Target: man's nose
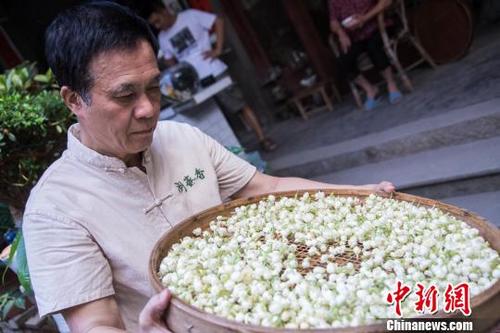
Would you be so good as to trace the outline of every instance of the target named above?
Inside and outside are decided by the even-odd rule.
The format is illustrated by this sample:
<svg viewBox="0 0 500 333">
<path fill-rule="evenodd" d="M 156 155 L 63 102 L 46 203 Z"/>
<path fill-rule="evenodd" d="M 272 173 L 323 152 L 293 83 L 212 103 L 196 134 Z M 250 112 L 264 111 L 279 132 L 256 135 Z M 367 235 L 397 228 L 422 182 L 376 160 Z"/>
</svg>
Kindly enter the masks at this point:
<svg viewBox="0 0 500 333">
<path fill-rule="evenodd" d="M 154 116 L 157 110 L 156 109 L 159 105 L 152 97 L 147 95 L 148 94 L 143 94 L 136 105 L 135 110 L 135 117 L 139 119 L 140 118 L 150 118 Z"/>
</svg>

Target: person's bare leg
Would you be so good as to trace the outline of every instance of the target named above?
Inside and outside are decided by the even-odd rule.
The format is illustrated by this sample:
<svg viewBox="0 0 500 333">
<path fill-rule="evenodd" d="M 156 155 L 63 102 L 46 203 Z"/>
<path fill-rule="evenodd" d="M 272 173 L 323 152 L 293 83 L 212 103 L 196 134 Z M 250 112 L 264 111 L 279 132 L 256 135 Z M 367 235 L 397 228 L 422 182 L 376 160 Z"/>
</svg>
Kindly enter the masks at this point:
<svg viewBox="0 0 500 333">
<path fill-rule="evenodd" d="M 253 130 L 255 133 L 259 141 L 261 141 L 265 139 L 265 137 L 261 126 L 253 111 L 249 106 L 245 106 L 242 110 L 242 114 L 245 121 Z"/>
<path fill-rule="evenodd" d="M 387 83 L 387 88 L 389 92 L 399 92 L 399 90 L 395 81 L 393 73 L 391 66 L 388 66 L 383 72 L 382 70 L 382 75 L 386 81 Z"/>
<path fill-rule="evenodd" d="M 242 110 L 242 114 L 245 121 L 254 131 L 260 143 L 262 148 L 266 151 L 271 151 L 275 150 L 277 146 L 275 142 L 269 138 L 266 138 L 263 131 L 261 126 L 253 110 L 249 106 L 245 106 Z"/>
<path fill-rule="evenodd" d="M 389 101 L 391 104 L 395 104 L 399 103 L 402 99 L 402 95 L 399 90 L 396 84 L 391 66 L 388 66 L 383 72 L 382 70 L 382 75 L 386 81 L 387 83 L 387 88 L 389 92 Z"/>
<path fill-rule="evenodd" d="M 363 89 L 366 94 L 368 98 L 373 98 L 377 95 L 378 91 L 378 88 L 370 83 L 362 74 L 361 74 L 355 78 L 354 82 Z"/>
</svg>

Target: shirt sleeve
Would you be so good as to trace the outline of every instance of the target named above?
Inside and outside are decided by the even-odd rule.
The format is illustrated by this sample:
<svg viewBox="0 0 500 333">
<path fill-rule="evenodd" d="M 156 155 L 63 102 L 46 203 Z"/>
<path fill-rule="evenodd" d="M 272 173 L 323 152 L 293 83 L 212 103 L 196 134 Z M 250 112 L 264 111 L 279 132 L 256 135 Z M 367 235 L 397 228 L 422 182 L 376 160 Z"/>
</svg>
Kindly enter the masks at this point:
<svg viewBox="0 0 500 333">
<path fill-rule="evenodd" d="M 196 9 L 192 9 L 188 11 L 190 11 L 191 19 L 195 20 L 197 22 L 203 27 L 208 30 L 210 30 L 215 22 L 215 21 L 217 17 L 216 15 L 208 12 L 202 11 Z"/>
<path fill-rule="evenodd" d="M 99 299 L 114 294 L 114 289 L 112 283 L 112 273 L 108 262 L 99 247 L 85 228 L 75 222 L 59 217 L 31 213 L 24 216 L 23 226 L 30 276 L 40 316 L 51 314 L 67 308 Z"/>
<path fill-rule="evenodd" d="M 226 200 L 245 186 L 253 177 L 256 171 L 256 167 L 227 150 L 227 149 L 215 140 L 198 129 L 195 128 L 208 151 L 216 173 L 222 200 Z"/>
</svg>

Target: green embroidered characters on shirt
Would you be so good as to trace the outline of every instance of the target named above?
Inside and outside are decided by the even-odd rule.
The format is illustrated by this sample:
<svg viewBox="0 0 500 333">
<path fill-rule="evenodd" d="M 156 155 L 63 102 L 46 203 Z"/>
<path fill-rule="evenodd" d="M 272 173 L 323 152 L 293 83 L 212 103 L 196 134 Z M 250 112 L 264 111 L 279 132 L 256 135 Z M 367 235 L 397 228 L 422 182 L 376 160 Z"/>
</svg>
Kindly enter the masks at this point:
<svg viewBox="0 0 500 333">
<path fill-rule="evenodd" d="M 187 192 L 187 189 L 185 185 L 180 181 L 179 182 L 175 182 L 175 184 L 179 193 L 186 192 Z"/>
<path fill-rule="evenodd" d="M 204 171 L 204 170 L 196 168 L 195 171 L 195 175 L 197 179 L 203 179 L 205 178 Z"/>
<path fill-rule="evenodd" d="M 186 186 L 191 187 L 194 185 L 194 179 L 189 176 L 185 176 L 184 179 L 184 183 L 185 181 Z"/>
<path fill-rule="evenodd" d="M 183 177 L 183 179 L 174 183 L 179 193 L 186 192 L 188 191 L 188 189 L 194 186 L 197 180 L 201 180 L 205 179 L 205 170 L 197 168 L 196 167 L 194 174 L 194 176 L 187 175 Z"/>
</svg>

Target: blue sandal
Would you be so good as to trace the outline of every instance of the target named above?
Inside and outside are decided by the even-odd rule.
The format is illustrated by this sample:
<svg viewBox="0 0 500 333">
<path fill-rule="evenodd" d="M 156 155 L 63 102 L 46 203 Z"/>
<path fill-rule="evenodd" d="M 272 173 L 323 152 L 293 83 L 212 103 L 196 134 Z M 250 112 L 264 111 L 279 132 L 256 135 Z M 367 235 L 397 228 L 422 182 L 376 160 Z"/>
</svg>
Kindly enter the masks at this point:
<svg viewBox="0 0 500 333">
<path fill-rule="evenodd" d="M 397 104 L 402 100 L 403 96 L 399 91 L 394 91 L 396 92 L 390 92 L 389 95 L 389 100 L 390 104 Z"/>
<path fill-rule="evenodd" d="M 366 111 L 370 111 L 377 107 L 380 103 L 381 99 L 380 97 L 373 98 L 367 97 L 367 98 L 364 104 L 364 110 Z"/>
</svg>

